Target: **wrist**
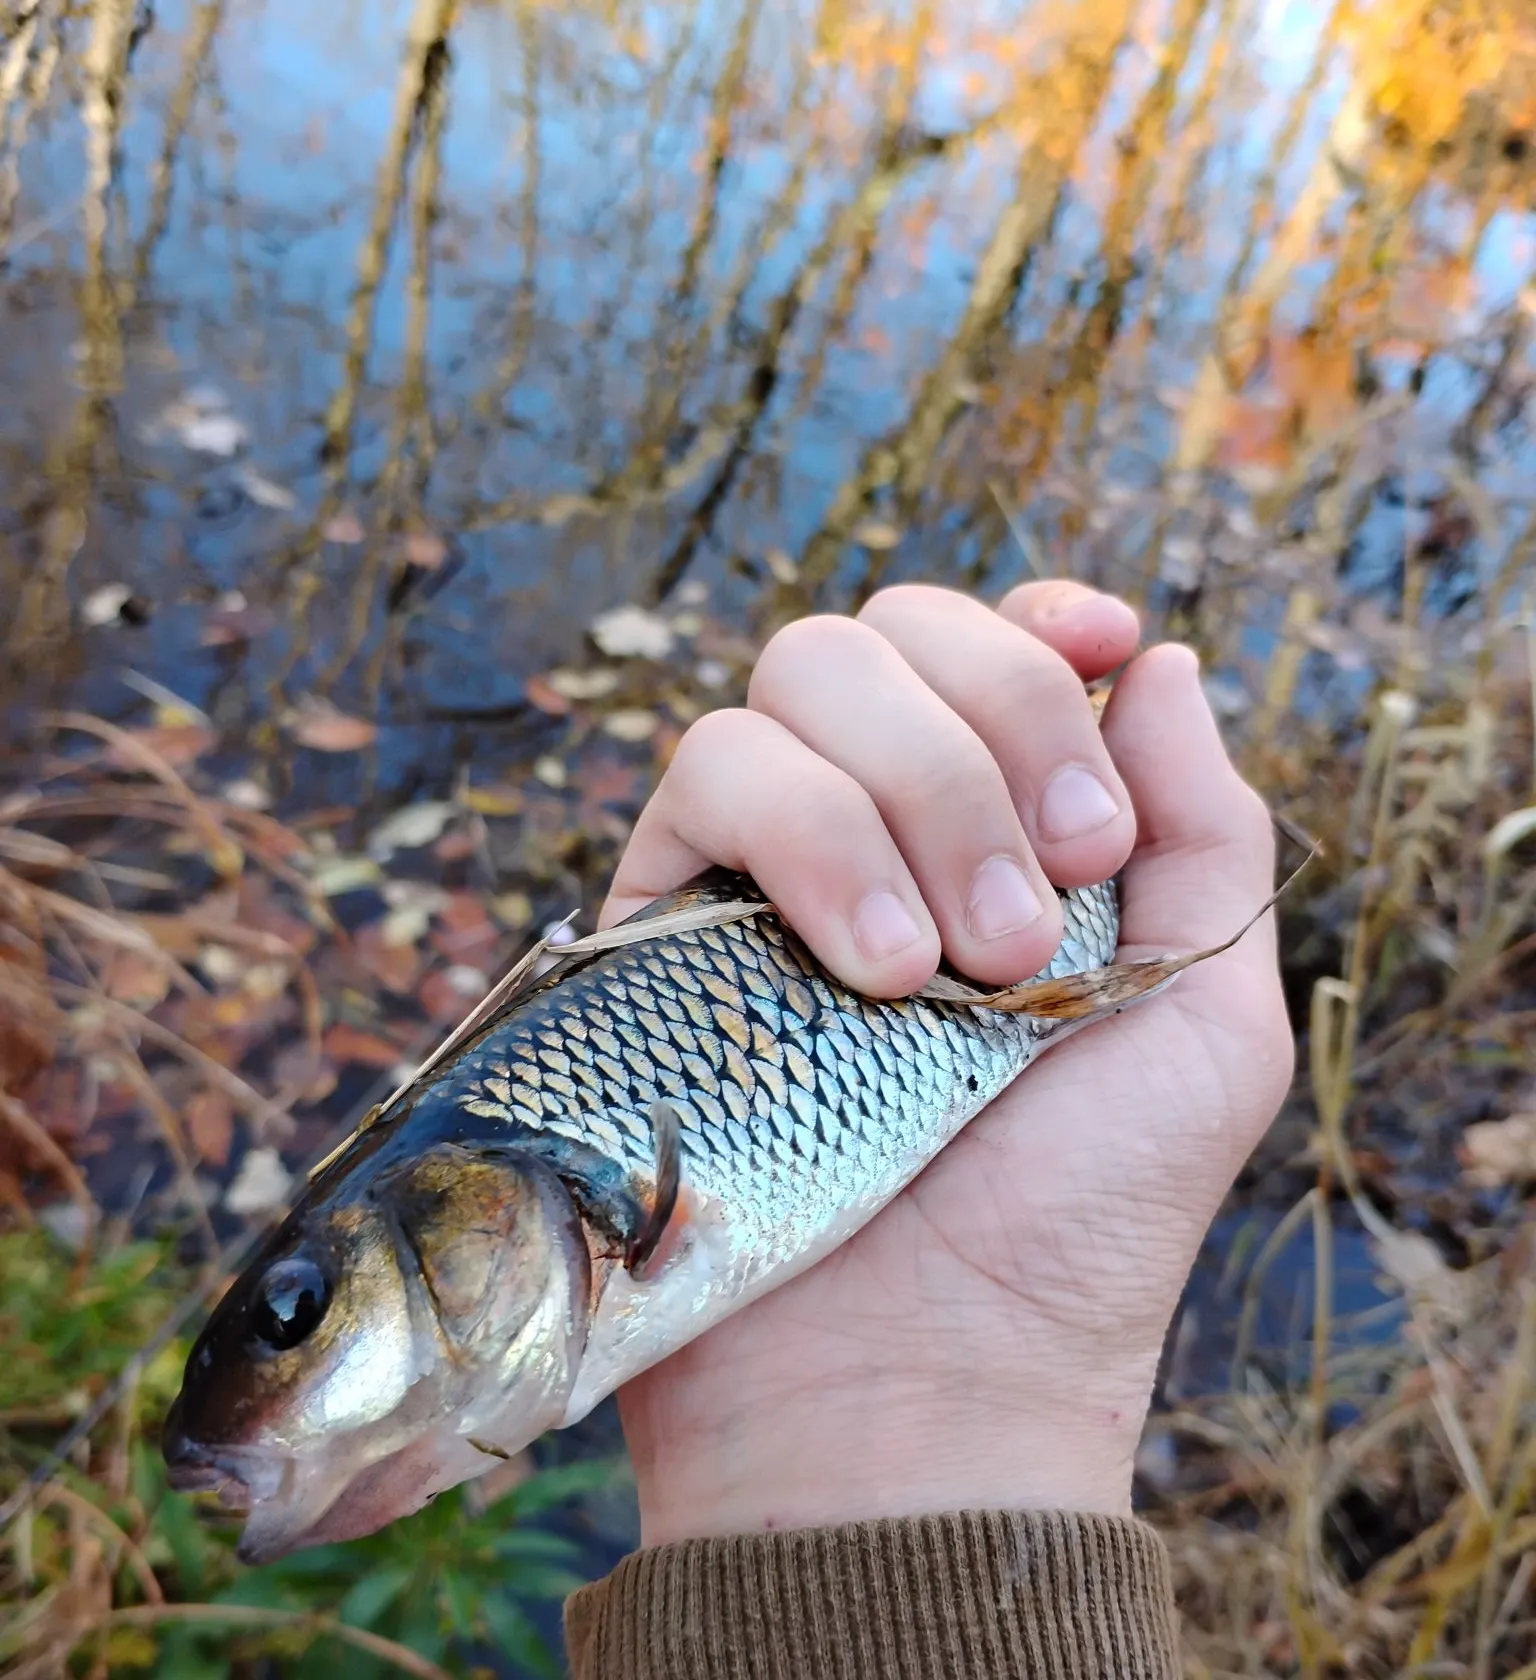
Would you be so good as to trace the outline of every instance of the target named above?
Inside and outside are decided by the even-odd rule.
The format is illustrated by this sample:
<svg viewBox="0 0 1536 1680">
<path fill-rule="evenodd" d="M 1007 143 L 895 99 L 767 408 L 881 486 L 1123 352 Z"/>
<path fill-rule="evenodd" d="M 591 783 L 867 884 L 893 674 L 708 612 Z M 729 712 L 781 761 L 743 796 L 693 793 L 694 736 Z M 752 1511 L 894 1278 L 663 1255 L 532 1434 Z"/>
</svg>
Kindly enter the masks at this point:
<svg viewBox="0 0 1536 1680">
<path fill-rule="evenodd" d="M 655 1411 L 643 1381 L 623 1397 L 624 1422 L 635 1466 L 643 1542 L 647 1546 L 706 1536 L 828 1526 L 845 1522 L 976 1509 L 1047 1510 L 1118 1516 L 1130 1514 L 1134 1459 L 1147 1409 L 1145 1385 L 1080 1396 L 1071 1404 L 1016 1399 L 1012 1405 L 980 1405 L 955 1394 L 806 1395 L 803 1405 L 753 1403 L 722 1419 L 679 1416 L 676 1391 L 666 1396 L 666 1413 Z"/>
</svg>

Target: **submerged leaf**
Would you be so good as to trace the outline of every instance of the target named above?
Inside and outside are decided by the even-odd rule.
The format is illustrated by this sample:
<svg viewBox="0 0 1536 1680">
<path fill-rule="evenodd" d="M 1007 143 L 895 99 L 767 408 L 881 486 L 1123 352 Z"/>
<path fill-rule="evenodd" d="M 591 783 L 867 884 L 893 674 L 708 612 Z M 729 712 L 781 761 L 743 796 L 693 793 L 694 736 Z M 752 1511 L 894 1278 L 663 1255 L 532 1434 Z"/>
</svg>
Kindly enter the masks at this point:
<svg viewBox="0 0 1536 1680">
<path fill-rule="evenodd" d="M 283 1206 L 290 1192 L 291 1177 L 274 1148 L 264 1146 L 249 1150 L 226 1196 L 226 1205 L 231 1213 L 242 1216 L 254 1216 L 270 1212 Z"/>
<path fill-rule="evenodd" d="M 373 742 L 378 732 L 375 724 L 342 712 L 329 702 L 313 696 L 305 699 L 293 715 L 289 723 L 290 732 L 300 744 L 319 751 L 342 753 L 360 750 Z"/>
<path fill-rule="evenodd" d="M 603 652 L 615 657 L 636 657 L 658 660 L 665 658 L 672 648 L 675 639 L 673 626 L 656 614 L 634 604 L 615 608 L 599 615 L 590 625 L 590 635 Z"/>
</svg>

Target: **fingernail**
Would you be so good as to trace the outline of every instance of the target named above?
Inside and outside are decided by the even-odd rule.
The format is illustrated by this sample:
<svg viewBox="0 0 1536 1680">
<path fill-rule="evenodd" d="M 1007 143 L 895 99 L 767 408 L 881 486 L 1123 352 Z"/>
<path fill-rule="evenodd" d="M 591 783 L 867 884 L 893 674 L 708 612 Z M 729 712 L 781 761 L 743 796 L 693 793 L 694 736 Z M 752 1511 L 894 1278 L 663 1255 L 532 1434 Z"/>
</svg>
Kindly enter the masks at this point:
<svg viewBox="0 0 1536 1680">
<path fill-rule="evenodd" d="M 977 940 L 992 940 L 1022 929 L 1038 918 L 1042 911 L 1041 902 L 1023 871 L 1011 858 L 1000 856 L 987 860 L 975 873 L 967 906 L 967 920 L 970 932 Z"/>
<path fill-rule="evenodd" d="M 879 962 L 904 949 L 920 937 L 920 931 L 913 917 L 899 897 L 889 890 L 880 890 L 866 896 L 857 909 L 853 926 L 856 944 L 866 961 Z"/>
<path fill-rule="evenodd" d="M 1067 840 L 1095 831 L 1118 815 L 1118 805 L 1103 783 L 1091 772 L 1079 765 L 1068 765 L 1059 770 L 1048 783 L 1041 798 L 1038 819 L 1042 837 L 1051 840 Z"/>
</svg>

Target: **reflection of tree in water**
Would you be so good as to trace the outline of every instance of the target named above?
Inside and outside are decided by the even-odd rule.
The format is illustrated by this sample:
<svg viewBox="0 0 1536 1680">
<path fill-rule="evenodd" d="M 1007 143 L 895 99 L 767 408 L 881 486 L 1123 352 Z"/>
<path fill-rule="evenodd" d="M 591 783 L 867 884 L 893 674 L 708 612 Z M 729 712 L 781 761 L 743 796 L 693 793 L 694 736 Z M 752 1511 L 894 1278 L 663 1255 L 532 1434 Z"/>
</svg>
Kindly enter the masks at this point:
<svg viewBox="0 0 1536 1680">
<path fill-rule="evenodd" d="M 651 13 L 417 0 L 394 18 L 394 99 L 367 195 L 333 212 L 358 235 L 345 309 L 285 310 L 310 379 L 328 376 L 314 480 L 253 560 L 248 588 L 283 600 L 288 630 L 263 679 L 270 704 L 297 684 L 326 691 L 358 682 L 377 710 L 417 620 L 446 612 L 466 574 L 494 598 L 514 550 L 548 599 L 571 589 L 662 600 L 697 566 L 767 575 L 769 616 L 859 596 L 912 568 L 981 585 L 1019 566 L 1001 502 L 1018 504 L 1059 565 L 1180 606 L 1196 635 L 1251 618 L 1252 568 L 1207 564 L 1221 549 L 1286 552 L 1285 623 L 1268 699 L 1283 708 L 1316 625 L 1340 609 L 1339 562 L 1373 540 L 1388 489 L 1416 525 L 1386 586 L 1409 620 L 1435 605 L 1438 576 L 1477 543 L 1513 578 L 1508 505 L 1475 487 L 1516 448 L 1529 345 L 1518 288 L 1480 268 L 1494 235 L 1515 240 L 1505 269 L 1532 266 L 1518 167 L 1536 85 L 1513 11 L 1473 35 L 1405 0 L 1319 19 L 1311 62 L 1285 80 L 1255 51 L 1257 9 L 1245 0 L 1111 1 L 986 12 L 925 0 L 905 12 L 824 0 L 793 16 L 750 1 Z M 8 645 L 31 658 L 68 632 L 70 577 L 112 539 L 153 541 L 134 519 L 142 471 L 119 457 L 124 368 L 175 319 L 185 231 L 223 219 L 231 330 L 266 330 L 260 203 L 241 161 L 253 134 L 225 91 L 249 46 L 218 0 L 202 0 L 173 23 L 118 0 L 75 9 L 22 0 L 0 32 L 0 242 L 13 270 L 72 276 L 82 341 L 71 415 L 39 449 L 46 496 L 4 555 L 20 601 Z M 43 261 L 28 160 L 46 183 L 68 167 L 58 134 L 74 121 L 83 137 L 76 244 Z M 1459 381 L 1429 446 L 1436 483 L 1402 487 L 1392 452 L 1421 387 Z M 262 390 L 299 427 L 312 401 Z M 363 541 L 336 549 L 341 520 L 361 520 Z M 472 547 L 442 565 L 439 534 Z M 476 87 L 491 58 L 497 97 Z"/>
</svg>

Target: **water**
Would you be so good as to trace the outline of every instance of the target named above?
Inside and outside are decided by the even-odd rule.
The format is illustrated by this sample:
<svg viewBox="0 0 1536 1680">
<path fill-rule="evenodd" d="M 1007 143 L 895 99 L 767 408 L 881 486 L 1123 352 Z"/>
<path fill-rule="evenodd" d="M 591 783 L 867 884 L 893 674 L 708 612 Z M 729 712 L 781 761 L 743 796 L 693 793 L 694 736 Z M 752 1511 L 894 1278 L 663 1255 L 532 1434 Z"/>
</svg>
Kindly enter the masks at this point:
<svg viewBox="0 0 1536 1680">
<path fill-rule="evenodd" d="M 880 581 L 921 575 L 996 591 L 1028 568 L 993 492 L 1015 503 L 1041 566 L 1133 590 L 1157 608 L 1199 594 L 1208 637 L 1240 668 L 1272 649 L 1280 586 L 1318 563 L 1255 498 L 1362 405 L 1339 358 L 1370 333 L 1308 321 L 1348 305 L 1348 218 L 1388 209 L 1396 185 L 1336 182 L 1310 220 L 1305 197 L 1353 87 L 1384 74 L 1363 48 L 1323 47 L 1325 18 L 1285 7 L 1136 5 L 544 7 L 355 4 L 165 5 L 126 43 L 127 9 L 108 4 L 62 28 L 65 57 L 26 133 L 0 303 L 0 474 L 12 692 L 133 713 L 115 668 L 125 661 L 215 714 L 224 741 L 257 746 L 262 718 L 317 692 L 384 723 L 378 759 L 273 766 L 303 802 L 442 782 L 446 766 L 505 754 L 505 722 L 528 675 L 573 656 L 598 610 L 700 584 L 721 620 L 750 625 L 809 604 L 848 605 Z M 1377 309 L 1377 382 L 1390 393 L 1417 367 L 1425 397 L 1365 439 L 1390 457 L 1361 465 L 1354 587 L 1389 590 L 1404 531 L 1445 488 L 1440 456 L 1487 386 L 1468 339 L 1523 323 L 1512 301 L 1532 267 L 1529 172 L 1511 164 L 1475 197 L 1445 164 L 1407 202 L 1417 242 L 1397 252 L 1396 304 Z M 1193 408 L 1199 367 L 1267 262 L 1287 206 L 1313 236 L 1263 320 L 1271 353 L 1204 444 Z M 1501 429 L 1486 415 L 1472 466 L 1497 501 L 1529 466 L 1522 414 Z M 244 645 L 205 647 L 208 606 L 235 589 L 272 620 Z M 110 584 L 130 589 L 150 621 L 135 631 L 82 627 L 82 606 Z M 94 111 L 87 51 L 95 27 L 117 113 Z M 1484 578 L 1507 556 L 1493 530 L 1463 564 Z M 35 78 L 54 13 L 41 6 L 26 68 Z M 1247 640 L 1212 634 L 1240 593 Z M 1358 166 L 1385 170 L 1375 135 L 1352 142 Z M 409 566 L 403 538 L 416 530 L 437 569 Z"/>
</svg>

